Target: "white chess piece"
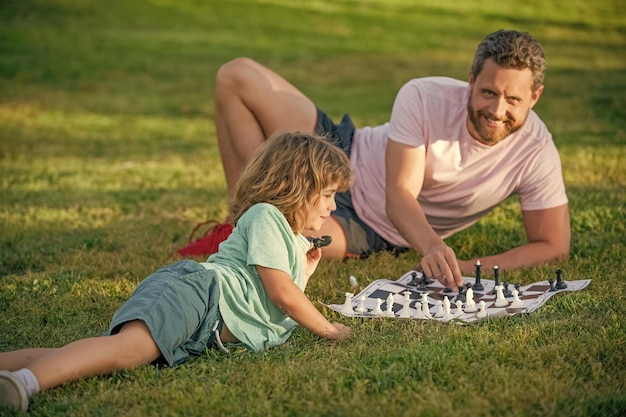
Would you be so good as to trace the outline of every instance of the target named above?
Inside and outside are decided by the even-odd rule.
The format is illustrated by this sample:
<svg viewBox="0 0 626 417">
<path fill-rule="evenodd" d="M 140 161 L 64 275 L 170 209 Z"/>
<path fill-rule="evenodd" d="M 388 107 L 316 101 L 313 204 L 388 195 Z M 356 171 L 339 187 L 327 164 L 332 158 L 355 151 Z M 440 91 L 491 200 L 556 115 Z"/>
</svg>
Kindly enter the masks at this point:
<svg viewBox="0 0 626 417">
<path fill-rule="evenodd" d="M 503 292 L 503 285 L 501 284 L 496 287 L 496 298 L 494 306 L 497 307 L 504 307 L 508 306 L 508 301 L 504 295 Z"/>
<path fill-rule="evenodd" d="M 476 303 L 474 299 L 473 293 L 473 289 L 472 288 L 468 288 L 466 292 L 466 296 L 465 311 L 467 313 L 472 313 L 477 311 Z"/>
<path fill-rule="evenodd" d="M 434 316 L 435 318 L 439 318 L 443 317 L 444 313 L 444 311 L 443 304 L 441 300 L 437 300 L 436 303 L 436 311 Z"/>
<path fill-rule="evenodd" d="M 520 298 L 519 300 L 519 293 L 517 289 L 512 290 L 513 300 L 511 304 L 511 307 L 519 307 L 523 306 L 523 302 Z"/>
<path fill-rule="evenodd" d="M 426 293 L 422 293 L 422 311 L 424 318 L 431 319 L 433 318 L 429 310 L 429 308 L 428 297 Z"/>
<path fill-rule="evenodd" d="M 455 304 L 456 304 L 456 310 L 454 316 L 454 317 L 458 317 L 464 314 L 464 312 L 462 308 L 462 304 L 463 304 L 461 300 L 457 300 Z"/>
<path fill-rule="evenodd" d="M 451 306 L 447 296 L 445 296 L 444 299 L 443 305 L 444 309 L 444 313 L 442 319 L 445 321 L 451 320 L 453 317 L 450 310 Z"/>
<path fill-rule="evenodd" d="M 394 317 L 395 315 L 393 311 L 394 298 L 392 293 L 389 293 L 389 294 L 386 300 L 386 305 L 385 316 L 388 317 Z"/>
<path fill-rule="evenodd" d="M 417 319 L 423 319 L 425 318 L 423 314 L 421 302 L 417 301 L 416 301 L 414 306 L 416 311 L 414 317 Z"/>
<path fill-rule="evenodd" d="M 382 299 L 378 298 L 376 300 L 376 306 L 372 313 L 377 316 L 383 315 L 383 312 L 381 308 L 382 303 Z"/>
<path fill-rule="evenodd" d="M 356 278 L 356 277 L 351 275 L 350 277 L 349 275 L 349 283 L 352 288 L 356 288 L 358 286 L 358 282 Z"/>
<path fill-rule="evenodd" d="M 449 298 L 446 296 L 444 296 L 443 304 L 444 310 L 444 311 L 448 310 L 449 311 L 451 306 Z"/>
<path fill-rule="evenodd" d="M 359 298 L 359 303 L 356 309 L 356 312 L 359 313 L 365 313 L 367 310 L 365 306 L 365 302 L 366 298 L 363 294 Z"/>
<path fill-rule="evenodd" d="M 350 315 L 354 313 L 352 305 L 352 301 L 353 295 L 352 293 L 346 292 L 345 295 L 345 301 L 341 309 L 341 313 Z"/>
<path fill-rule="evenodd" d="M 482 299 L 479 303 L 479 307 L 480 309 L 477 315 L 478 318 L 482 318 L 487 317 L 488 314 L 487 314 L 485 306 L 487 305 L 485 303 Z"/>
<path fill-rule="evenodd" d="M 410 291 L 406 291 L 402 294 L 404 294 L 403 306 L 399 313 L 399 317 L 402 318 L 411 318 L 411 313 L 409 305 L 411 300 L 410 301 L 410 296 L 411 292 Z"/>
</svg>

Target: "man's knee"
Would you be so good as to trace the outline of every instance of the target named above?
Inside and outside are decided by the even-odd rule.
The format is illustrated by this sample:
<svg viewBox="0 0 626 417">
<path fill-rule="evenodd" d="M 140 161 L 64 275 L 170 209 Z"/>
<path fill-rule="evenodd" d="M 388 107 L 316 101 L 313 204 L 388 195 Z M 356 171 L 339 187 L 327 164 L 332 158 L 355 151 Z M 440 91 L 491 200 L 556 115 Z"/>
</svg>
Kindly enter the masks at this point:
<svg viewBox="0 0 626 417">
<path fill-rule="evenodd" d="M 241 77 L 250 68 L 255 65 L 255 61 L 246 57 L 238 57 L 221 65 L 216 74 L 216 83 L 218 86 L 231 84 Z"/>
</svg>

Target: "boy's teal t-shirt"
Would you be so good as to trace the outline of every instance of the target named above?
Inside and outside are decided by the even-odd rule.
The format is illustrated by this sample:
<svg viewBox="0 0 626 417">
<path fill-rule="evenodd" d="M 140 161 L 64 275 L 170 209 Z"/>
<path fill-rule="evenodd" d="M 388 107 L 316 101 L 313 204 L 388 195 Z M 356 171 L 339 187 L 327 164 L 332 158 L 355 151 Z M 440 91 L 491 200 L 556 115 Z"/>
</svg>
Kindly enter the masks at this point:
<svg viewBox="0 0 626 417">
<path fill-rule="evenodd" d="M 248 348 L 254 350 L 263 350 L 284 343 L 298 324 L 286 315 L 271 302 L 266 293 L 256 269 L 257 265 L 282 271 L 288 274 L 296 285 L 304 292 L 306 281 L 304 271 L 307 250 L 311 247 L 309 241 L 300 234 L 295 234 L 283 214 L 271 204 L 260 203 L 253 206 L 240 218 L 228 239 L 219 246 L 219 252 L 207 258 L 208 268 L 215 270 L 218 274 L 221 293 L 219 305 L 221 314 L 230 331 Z"/>
</svg>

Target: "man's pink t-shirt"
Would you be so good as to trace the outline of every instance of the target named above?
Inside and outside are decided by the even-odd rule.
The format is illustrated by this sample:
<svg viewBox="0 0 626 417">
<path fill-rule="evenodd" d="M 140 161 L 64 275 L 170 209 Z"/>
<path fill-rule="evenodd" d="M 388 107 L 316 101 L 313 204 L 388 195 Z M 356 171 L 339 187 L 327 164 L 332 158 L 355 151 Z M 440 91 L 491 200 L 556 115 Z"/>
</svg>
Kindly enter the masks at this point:
<svg viewBox="0 0 626 417">
<path fill-rule="evenodd" d="M 410 80 L 400 90 L 396 98 L 389 123 L 375 127 L 364 127 L 356 130 L 351 151 L 351 163 L 356 179 L 351 189 L 354 207 L 358 216 L 382 237 L 394 245 L 405 247 L 409 245 L 388 218 L 385 211 L 385 148 L 388 139 L 411 146 L 424 148 L 426 152 L 426 165 L 423 185 L 418 199 L 430 225 L 443 238 L 470 226 L 512 194 L 519 194 L 522 210 L 548 209 L 568 203 L 563 181 L 560 158 L 550 133 L 535 112 L 531 110 L 523 127 L 495 146 L 486 146 L 472 138 L 467 129 L 467 106 L 470 88 L 466 82 L 444 77 L 429 77 Z"/>
</svg>

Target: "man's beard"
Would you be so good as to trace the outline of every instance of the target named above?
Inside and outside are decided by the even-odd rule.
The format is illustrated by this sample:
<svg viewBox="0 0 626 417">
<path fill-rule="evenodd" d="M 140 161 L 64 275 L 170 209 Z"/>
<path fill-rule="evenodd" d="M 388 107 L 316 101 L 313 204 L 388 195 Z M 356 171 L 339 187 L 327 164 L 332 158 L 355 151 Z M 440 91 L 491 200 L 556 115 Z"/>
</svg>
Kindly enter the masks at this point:
<svg viewBox="0 0 626 417">
<path fill-rule="evenodd" d="M 490 113 L 486 111 L 474 111 L 471 100 L 471 97 L 468 101 L 467 109 L 469 118 L 480 139 L 476 139 L 486 145 L 491 146 L 496 144 L 503 140 L 507 137 L 521 128 L 527 119 L 528 113 L 521 122 L 517 122 L 508 112 L 503 120 L 497 119 Z M 485 125 L 485 119 L 496 121 L 502 121 L 502 128 L 496 129 L 486 126 Z"/>
</svg>

